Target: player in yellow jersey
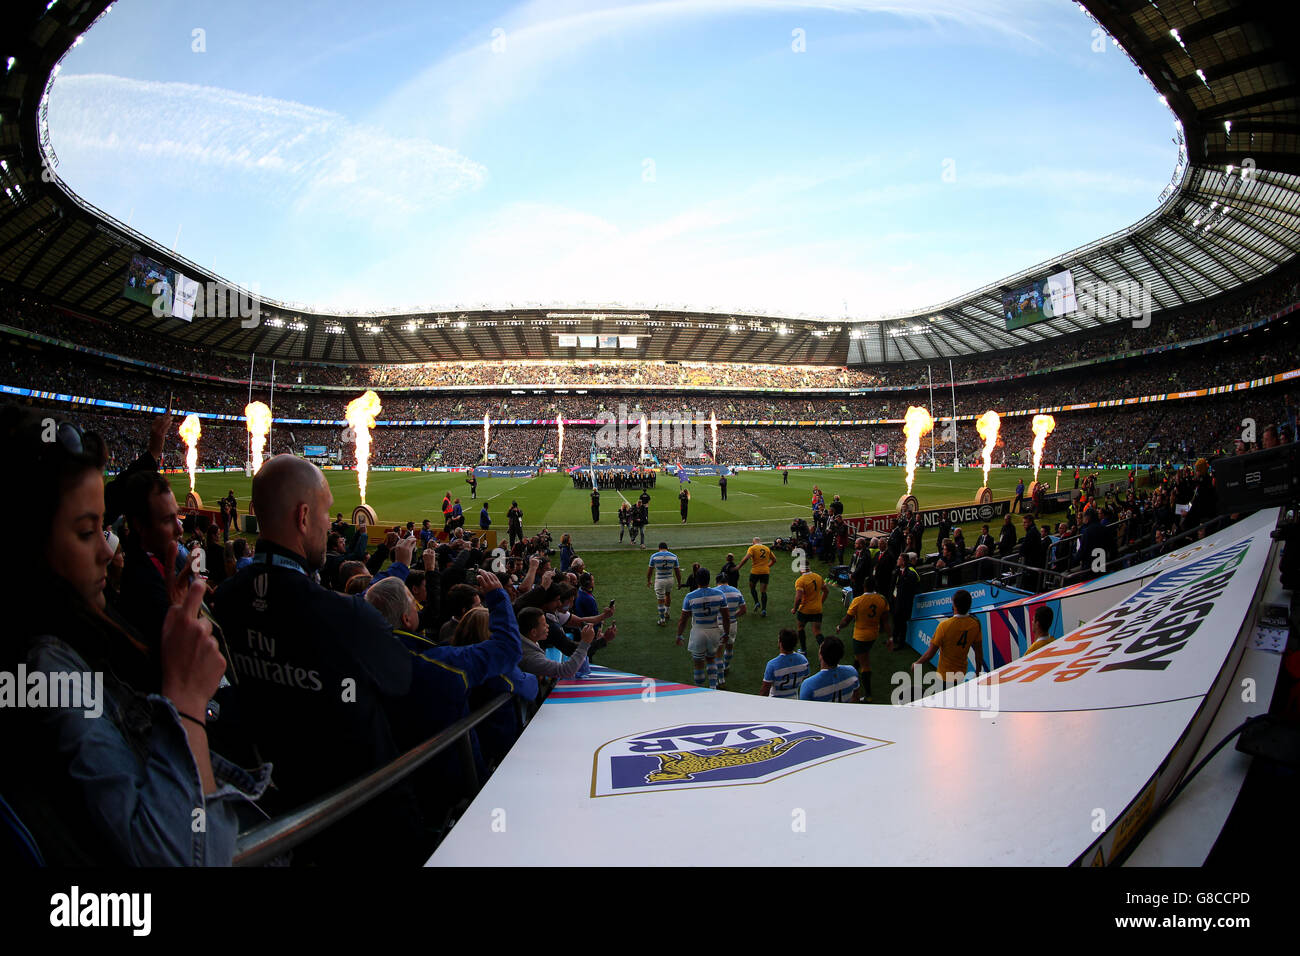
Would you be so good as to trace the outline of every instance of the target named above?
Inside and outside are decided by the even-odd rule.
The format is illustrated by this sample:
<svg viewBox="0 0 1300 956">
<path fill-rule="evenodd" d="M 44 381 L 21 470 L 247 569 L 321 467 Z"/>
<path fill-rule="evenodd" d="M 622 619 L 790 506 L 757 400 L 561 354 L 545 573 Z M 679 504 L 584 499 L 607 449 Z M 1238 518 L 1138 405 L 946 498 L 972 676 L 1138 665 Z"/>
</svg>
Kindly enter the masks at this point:
<svg viewBox="0 0 1300 956">
<path fill-rule="evenodd" d="M 829 590 L 821 575 L 808 569 L 805 557 L 802 561 L 802 573 L 795 582 L 796 592 L 794 606 L 791 613 L 795 614 L 798 625 L 797 632 L 801 651 L 806 652 L 805 626 L 811 623 L 814 636 L 820 646 L 822 639 L 821 628 L 823 601 Z"/>
<path fill-rule="evenodd" d="M 852 620 L 854 624 L 853 637 L 853 650 L 858 669 L 862 700 L 871 703 L 870 683 L 871 671 L 869 656 L 873 644 L 888 621 L 889 613 L 888 601 L 883 595 L 873 592 L 864 592 L 853 599 L 835 630 L 836 634 Z"/>
<path fill-rule="evenodd" d="M 986 670 L 982 644 L 982 631 L 977 619 L 969 615 L 972 600 L 969 592 L 963 589 L 955 592 L 952 598 L 953 616 L 940 623 L 928 648 L 914 666 L 920 666 L 930 661 L 937 653 L 940 657 L 935 667 L 946 683 L 961 681 L 966 676 L 968 655 L 971 649 L 975 650 L 976 674 Z"/>
<path fill-rule="evenodd" d="M 737 575 L 747 562 L 753 562 L 748 581 L 755 608 L 759 609 L 760 616 L 767 617 L 767 594 L 770 572 L 776 560 L 775 555 L 769 547 L 760 543 L 759 537 L 753 537 L 751 546 L 746 552 L 736 569 Z M 761 587 L 761 601 L 759 589 Z"/>
<path fill-rule="evenodd" d="M 1025 653 L 1027 655 L 1040 649 L 1055 640 L 1051 634 L 1054 612 L 1048 605 L 1042 604 L 1035 611 L 1031 627 L 1031 634 L 1032 640 Z"/>
</svg>

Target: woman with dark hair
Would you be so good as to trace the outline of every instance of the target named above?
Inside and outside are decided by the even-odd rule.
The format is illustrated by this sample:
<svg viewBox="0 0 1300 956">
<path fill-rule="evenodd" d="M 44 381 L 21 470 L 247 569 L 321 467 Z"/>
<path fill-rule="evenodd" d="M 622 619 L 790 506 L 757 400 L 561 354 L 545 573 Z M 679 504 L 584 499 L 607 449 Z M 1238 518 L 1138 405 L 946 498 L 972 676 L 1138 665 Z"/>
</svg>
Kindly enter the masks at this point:
<svg viewBox="0 0 1300 956">
<path fill-rule="evenodd" d="M 262 795 L 270 767 L 253 776 L 208 751 L 206 709 L 226 668 L 209 623 L 198 617 L 205 585 L 184 580 L 175 570 L 175 543 L 164 564 L 171 601 L 156 656 L 105 600 L 106 571 L 112 556 L 103 532 L 105 448 L 101 440 L 70 423 L 41 420 L 11 405 L 0 412 L 0 440 L 22 466 L 4 471 L 0 481 L 6 500 L 20 502 L 39 531 L 36 548 L 0 551 L 0 567 L 10 619 L 0 646 L 0 668 L 24 668 L 27 675 L 46 674 L 47 699 L 19 708 L 0 708 L 5 756 L 0 761 L 0 791 L 34 835 L 47 863 L 54 865 L 229 865 L 237 832 L 236 805 Z"/>
<path fill-rule="evenodd" d="M 560 570 L 561 574 L 568 573 L 571 562 L 576 553 L 572 546 L 570 535 L 566 533 L 562 537 L 560 551 Z"/>
</svg>

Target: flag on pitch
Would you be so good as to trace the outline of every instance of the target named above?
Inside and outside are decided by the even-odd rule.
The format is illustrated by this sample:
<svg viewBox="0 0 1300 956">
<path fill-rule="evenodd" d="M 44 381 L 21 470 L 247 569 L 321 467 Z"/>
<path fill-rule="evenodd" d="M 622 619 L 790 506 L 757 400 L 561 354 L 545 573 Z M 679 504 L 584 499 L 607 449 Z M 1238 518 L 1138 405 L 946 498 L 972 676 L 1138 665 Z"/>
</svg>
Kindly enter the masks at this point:
<svg viewBox="0 0 1300 956">
<path fill-rule="evenodd" d="M 676 464 L 676 473 L 679 480 L 679 484 L 684 483 L 689 483 L 691 479 L 686 473 L 679 461 Z"/>
</svg>

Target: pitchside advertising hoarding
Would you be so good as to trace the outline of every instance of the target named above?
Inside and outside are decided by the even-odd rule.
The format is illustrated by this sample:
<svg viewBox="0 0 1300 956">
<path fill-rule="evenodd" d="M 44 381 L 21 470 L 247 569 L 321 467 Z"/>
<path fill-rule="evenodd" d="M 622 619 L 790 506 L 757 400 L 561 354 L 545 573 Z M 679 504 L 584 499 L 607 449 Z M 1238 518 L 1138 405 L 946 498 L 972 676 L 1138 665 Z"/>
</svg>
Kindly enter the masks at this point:
<svg viewBox="0 0 1300 956">
<path fill-rule="evenodd" d="M 988 504 L 961 506 L 923 510 L 919 512 L 924 527 L 936 527 L 945 516 L 952 524 L 958 525 L 976 522 L 989 523 L 996 519 L 1000 519 L 1010 512 L 1011 499 Z M 892 531 L 897 512 L 883 515 L 851 517 L 845 519 L 852 530 L 861 533 L 887 533 Z"/>
<path fill-rule="evenodd" d="M 469 470 L 476 477 L 531 477 L 537 473 L 537 468 L 533 466 L 478 466 Z"/>
</svg>

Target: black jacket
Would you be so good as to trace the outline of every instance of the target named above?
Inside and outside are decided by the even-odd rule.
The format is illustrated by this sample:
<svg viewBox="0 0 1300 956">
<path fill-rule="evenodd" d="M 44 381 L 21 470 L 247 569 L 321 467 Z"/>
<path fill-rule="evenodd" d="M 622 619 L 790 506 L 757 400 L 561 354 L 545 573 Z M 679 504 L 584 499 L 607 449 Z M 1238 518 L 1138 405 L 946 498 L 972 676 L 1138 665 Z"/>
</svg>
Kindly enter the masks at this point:
<svg viewBox="0 0 1300 956">
<path fill-rule="evenodd" d="M 411 689 L 412 660 L 379 612 L 360 597 L 330 592 L 307 575 L 303 557 L 263 540 L 253 563 L 222 584 L 214 597 L 215 615 L 223 631 L 237 683 L 238 727 L 228 728 L 254 743 L 261 757 L 273 764 L 273 814 L 296 808 L 387 763 L 399 756 L 387 709 Z M 402 782 L 305 845 L 303 855 L 332 864 L 414 861 L 429 850 L 411 785 Z"/>
<path fill-rule="evenodd" d="M 1000 557 L 1008 557 L 1015 551 L 1018 538 L 1014 525 L 1010 524 L 1004 524 L 1000 533 L 997 552 Z"/>
</svg>

